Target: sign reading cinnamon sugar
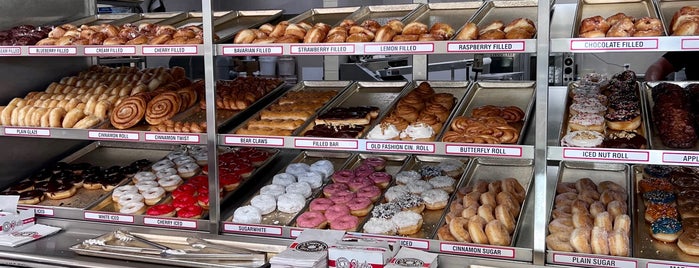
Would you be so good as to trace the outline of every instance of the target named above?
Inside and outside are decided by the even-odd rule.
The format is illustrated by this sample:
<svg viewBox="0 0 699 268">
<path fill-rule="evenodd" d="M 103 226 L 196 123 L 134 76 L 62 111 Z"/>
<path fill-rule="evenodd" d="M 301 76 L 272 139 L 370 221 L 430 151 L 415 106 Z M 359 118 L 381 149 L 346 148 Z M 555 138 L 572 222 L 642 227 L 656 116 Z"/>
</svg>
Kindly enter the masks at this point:
<svg viewBox="0 0 699 268">
<path fill-rule="evenodd" d="M 466 244 L 448 243 L 442 242 L 440 245 L 440 251 L 447 253 L 453 253 L 465 255 L 485 256 L 494 257 L 513 259 L 515 258 L 515 250 L 511 248 L 488 246 L 474 245 Z"/>
</svg>

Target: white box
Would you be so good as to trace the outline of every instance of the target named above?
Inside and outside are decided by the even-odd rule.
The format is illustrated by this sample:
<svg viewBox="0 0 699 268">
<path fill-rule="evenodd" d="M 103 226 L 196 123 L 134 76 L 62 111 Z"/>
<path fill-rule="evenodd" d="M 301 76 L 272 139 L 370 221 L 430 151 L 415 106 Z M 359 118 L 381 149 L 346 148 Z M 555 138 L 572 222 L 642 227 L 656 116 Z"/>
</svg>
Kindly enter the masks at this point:
<svg viewBox="0 0 699 268">
<path fill-rule="evenodd" d="M 432 253 L 427 252 L 410 248 L 403 247 L 390 261 L 385 267 L 388 268 L 420 267 L 427 267 L 434 268 L 438 267 L 438 254 Z"/>
<path fill-rule="evenodd" d="M 334 246 L 330 247 L 328 251 L 328 266 L 332 268 L 339 267 L 384 267 L 393 256 L 395 256 L 400 248 L 400 245 L 396 243 L 390 243 L 386 241 L 376 240 L 361 240 L 343 241 Z"/>
</svg>

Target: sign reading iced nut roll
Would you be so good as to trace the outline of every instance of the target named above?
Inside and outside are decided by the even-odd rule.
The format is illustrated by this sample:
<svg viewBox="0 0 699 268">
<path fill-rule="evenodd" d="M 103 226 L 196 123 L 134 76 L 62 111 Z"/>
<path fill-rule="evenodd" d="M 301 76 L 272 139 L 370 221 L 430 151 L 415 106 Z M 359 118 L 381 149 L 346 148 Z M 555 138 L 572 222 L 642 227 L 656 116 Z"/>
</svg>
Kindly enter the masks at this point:
<svg viewBox="0 0 699 268">
<path fill-rule="evenodd" d="M 650 160 L 650 154 L 648 151 L 628 150 L 610 150 L 598 149 L 576 148 L 563 148 L 563 159 L 580 160 L 594 160 L 617 161 L 624 161 L 645 162 Z"/>
</svg>

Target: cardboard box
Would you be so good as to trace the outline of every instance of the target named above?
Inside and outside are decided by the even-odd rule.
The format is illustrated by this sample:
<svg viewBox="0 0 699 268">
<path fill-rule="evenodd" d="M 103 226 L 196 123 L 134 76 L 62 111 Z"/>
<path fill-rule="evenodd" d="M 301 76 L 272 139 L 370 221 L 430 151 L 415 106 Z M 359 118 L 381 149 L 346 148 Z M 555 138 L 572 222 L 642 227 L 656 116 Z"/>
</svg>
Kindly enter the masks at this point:
<svg viewBox="0 0 699 268">
<path fill-rule="evenodd" d="M 34 209 L 17 209 L 17 204 L 20 196 L 7 196 L 0 196 L 0 219 L 0 235 L 8 234 L 14 232 L 22 230 L 35 224 L 35 216 Z"/>
<path fill-rule="evenodd" d="M 389 264 L 384 267 L 389 268 L 393 268 L 416 267 L 434 267 L 434 268 L 438 267 L 438 254 L 423 251 L 404 247 L 397 253 L 395 257 L 390 260 Z"/>
<path fill-rule="evenodd" d="M 400 245 L 396 243 L 390 243 L 386 241 L 376 240 L 353 239 L 351 240 L 345 240 L 340 242 L 334 246 L 330 247 L 328 251 L 328 267 L 374 267 L 372 268 L 384 267 L 392 257 L 394 257 L 400 248 Z"/>
</svg>

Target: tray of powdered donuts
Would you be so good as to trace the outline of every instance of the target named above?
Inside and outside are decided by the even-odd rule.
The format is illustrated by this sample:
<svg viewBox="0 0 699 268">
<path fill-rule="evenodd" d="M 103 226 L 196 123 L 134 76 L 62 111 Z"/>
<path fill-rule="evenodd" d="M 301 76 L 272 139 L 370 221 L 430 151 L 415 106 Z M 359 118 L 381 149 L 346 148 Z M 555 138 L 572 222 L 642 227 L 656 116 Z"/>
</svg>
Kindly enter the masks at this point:
<svg viewBox="0 0 699 268">
<path fill-rule="evenodd" d="M 549 251 L 548 256 L 549 260 L 556 254 L 564 255 L 587 254 L 608 255 L 625 257 L 632 255 L 632 221 L 630 205 L 633 197 L 628 194 L 630 187 L 630 167 L 624 164 L 568 162 L 561 162 L 559 170 L 559 177 L 547 230 L 546 244 Z"/>
<path fill-rule="evenodd" d="M 380 203 L 381 197 L 392 182 L 394 178 L 409 160 L 411 156 L 405 155 L 357 154 L 349 161 L 344 169 L 335 171 L 328 182 L 323 187 L 321 192 L 315 195 L 303 212 L 294 221 L 293 226 L 304 228 L 326 228 L 335 230 L 358 231 L 362 223 L 371 216 L 369 212 Z"/>
<path fill-rule="evenodd" d="M 401 171 L 395 175 L 394 183 L 386 190 L 380 203 L 374 207 L 369 218 L 363 226 L 362 230 L 366 233 L 385 235 L 398 235 L 417 238 L 431 238 L 439 224 L 449 201 L 450 196 L 454 194 L 468 163 L 468 158 L 424 156 L 415 156 L 409 160 Z"/>
<path fill-rule="evenodd" d="M 290 226 L 295 218 L 306 206 L 308 201 L 321 192 L 323 186 L 337 170 L 342 170 L 353 155 L 349 153 L 339 152 L 325 152 L 303 151 L 287 165 L 271 178 L 269 182 L 239 207 L 235 209 L 229 220 L 236 223 Z"/>
<path fill-rule="evenodd" d="M 533 162 L 529 160 L 501 159 L 492 159 L 478 158 L 474 160 L 452 199 L 443 220 L 436 233 L 435 239 L 468 243 L 485 244 L 500 246 L 515 246 L 518 232 L 520 228 L 520 219 L 524 218 L 523 214 L 528 190 L 533 176 Z"/>
</svg>

